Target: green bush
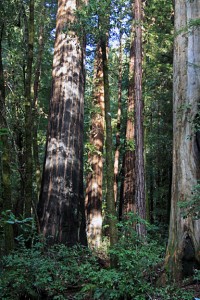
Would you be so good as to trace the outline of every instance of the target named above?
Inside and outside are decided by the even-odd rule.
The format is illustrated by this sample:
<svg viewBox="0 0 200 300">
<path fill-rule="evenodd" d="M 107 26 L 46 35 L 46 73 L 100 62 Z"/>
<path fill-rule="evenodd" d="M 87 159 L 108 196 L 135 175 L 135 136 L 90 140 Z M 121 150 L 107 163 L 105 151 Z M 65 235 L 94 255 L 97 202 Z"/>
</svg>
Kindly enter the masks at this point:
<svg viewBox="0 0 200 300">
<path fill-rule="evenodd" d="M 26 249 L 23 242 L 18 250 L 3 258 L 0 271 L 0 299 L 9 300 L 27 299 L 80 300 L 139 300 L 154 299 L 164 300 L 168 299 L 179 300 L 183 300 L 192 299 L 192 295 L 182 290 L 178 290 L 173 286 L 168 286 L 161 288 L 157 288 L 157 280 L 161 276 L 162 272 L 163 259 L 165 254 L 165 249 L 160 243 L 155 240 L 155 230 L 153 239 L 150 234 L 146 239 L 139 239 L 136 233 L 133 229 L 133 222 L 136 223 L 140 220 L 134 216 L 118 224 L 120 234 L 118 244 L 108 253 L 116 258 L 117 264 L 116 268 L 110 268 L 107 264 L 103 265 L 101 260 L 87 248 L 78 246 L 69 248 L 63 245 L 57 245 L 48 248 L 42 243 L 38 242 L 30 249 Z M 101 255 L 105 258 L 107 255 Z"/>
<path fill-rule="evenodd" d="M 0 276 L 0 299 L 20 299 L 24 297 L 26 299 L 67 299 L 66 296 L 70 290 L 78 288 L 80 289 L 85 282 L 90 272 L 92 265 L 92 269 L 97 268 L 97 265 L 89 250 L 85 248 L 76 247 L 68 248 L 63 245 L 57 245 L 45 250 L 42 244 L 38 243 L 31 249 L 22 248 L 3 258 L 2 264 L 2 268 Z"/>
</svg>

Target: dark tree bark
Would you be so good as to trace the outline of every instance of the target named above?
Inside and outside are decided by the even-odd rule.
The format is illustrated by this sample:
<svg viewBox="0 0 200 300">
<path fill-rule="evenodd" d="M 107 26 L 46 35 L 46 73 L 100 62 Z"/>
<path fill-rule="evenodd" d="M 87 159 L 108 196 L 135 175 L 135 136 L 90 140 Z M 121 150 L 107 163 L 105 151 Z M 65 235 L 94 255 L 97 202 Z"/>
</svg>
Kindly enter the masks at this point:
<svg viewBox="0 0 200 300">
<path fill-rule="evenodd" d="M 0 38 L 0 128 L 1 132 L 0 136 L 1 170 L 1 190 L 2 192 L 0 196 L 0 212 L 8 210 L 12 210 L 11 191 L 11 180 L 10 159 L 10 146 L 8 136 L 8 130 L 6 116 L 5 95 L 6 97 L 5 90 L 5 85 L 3 65 L 2 56 L 2 48 L 3 34 L 4 26 L 3 21 L 1 25 Z M 9 251 L 13 249 L 14 245 L 13 233 L 13 229 L 11 225 L 7 224 L 4 227 L 4 242 L 5 252 L 7 255 Z"/>
<path fill-rule="evenodd" d="M 83 45 L 77 34 L 72 27 L 75 21 L 75 16 L 74 11 L 78 9 L 76 1 L 58 0 L 58 9 L 56 21 L 56 35 L 53 64 L 53 72 L 52 95 L 50 105 L 50 109 L 47 138 L 46 154 L 43 173 L 41 193 L 38 208 L 38 214 L 40 222 L 41 231 L 49 243 L 54 243 L 59 242 L 69 245 L 73 245 L 79 242 L 86 244 L 86 237 L 84 219 L 83 175 L 83 104 L 84 88 Z"/>
<path fill-rule="evenodd" d="M 25 179 L 24 183 L 25 187 L 25 216 L 30 218 L 31 214 L 32 200 L 33 168 L 32 143 L 32 107 L 31 88 L 32 74 L 33 58 L 34 36 L 34 0 L 29 0 L 29 11 L 28 34 L 28 40 L 27 63 L 26 75 L 25 86 L 25 154 L 24 152 L 25 158 Z"/>
<path fill-rule="evenodd" d="M 89 153 L 88 162 L 92 170 L 88 175 L 87 179 L 86 198 L 86 206 L 87 226 L 87 230 L 88 244 L 92 247 L 99 248 L 101 244 L 102 234 L 102 192 L 103 170 L 103 156 L 104 134 L 104 94 L 103 75 L 102 56 L 102 52 L 99 43 L 97 46 L 95 62 L 94 69 L 94 86 L 93 99 L 94 112 L 92 112 L 92 116 L 90 134 L 90 143 L 94 146 L 94 150 Z"/>
<path fill-rule="evenodd" d="M 143 118 L 143 110 L 142 87 L 142 23 L 142 0 L 135 0 L 134 10 L 135 16 L 135 71 L 134 75 L 135 83 L 134 88 L 135 86 L 135 166 L 136 186 L 136 190 L 135 197 L 138 216 L 144 219 L 146 218 L 145 197 L 145 188 L 144 165 L 144 141 Z M 146 230 L 144 224 L 137 224 L 137 230 L 139 235 L 142 236 L 146 235 Z"/>
</svg>

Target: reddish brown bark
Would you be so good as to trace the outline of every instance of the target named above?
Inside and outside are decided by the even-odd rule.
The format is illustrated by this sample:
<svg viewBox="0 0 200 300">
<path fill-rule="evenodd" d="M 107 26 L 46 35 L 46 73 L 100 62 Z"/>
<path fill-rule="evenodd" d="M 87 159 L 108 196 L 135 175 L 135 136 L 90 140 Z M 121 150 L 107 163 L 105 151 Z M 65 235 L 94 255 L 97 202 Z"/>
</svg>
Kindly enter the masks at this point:
<svg viewBox="0 0 200 300">
<path fill-rule="evenodd" d="M 88 243 L 91 247 L 99 248 L 101 244 L 102 222 L 102 191 L 103 169 L 103 159 L 104 131 L 104 94 L 103 77 L 102 54 L 101 49 L 99 43 L 97 46 L 95 63 L 94 68 L 94 86 L 93 101 L 94 111 L 92 114 L 91 126 L 90 131 L 90 144 L 95 148 L 89 153 L 88 162 L 92 170 L 88 175 L 87 179 L 86 198 L 87 231 Z"/>
<path fill-rule="evenodd" d="M 112 141 L 112 128 L 111 124 L 110 101 L 110 90 L 109 83 L 108 68 L 107 45 L 108 40 L 107 39 L 107 33 L 109 21 L 109 16 L 103 20 L 107 26 L 103 28 L 105 29 L 101 37 L 102 58 L 103 62 L 103 70 L 104 86 L 105 112 L 106 134 L 106 141 L 105 143 L 106 149 L 106 199 L 107 217 L 109 228 L 109 232 L 110 246 L 112 247 L 116 244 L 117 240 L 116 214 L 114 196 L 114 165 L 112 151 L 113 142 Z M 115 266 L 115 259 L 111 258 L 111 265 Z"/>
<path fill-rule="evenodd" d="M 131 40 L 130 58 L 129 67 L 129 77 L 128 100 L 127 114 L 126 135 L 126 141 L 124 159 L 124 175 L 123 188 L 122 211 L 122 216 L 130 212 L 135 212 L 135 162 L 134 139 L 134 131 L 135 133 L 134 124 L 134 25 L 132 25 Z"/>
<path fill-rule="evenodd" d="M 135 86 L 134 84 L 135 92 L 135 167 L 136 185 L 136 189 L 135 196 L 137 213 L 142 219 L 146 219 L 145 196 L 145 189 L 144 166 L 144 141 L 143 118 L 143 110 L 142 87 L 142 0 L 135 0 L 134 10 L 135 16 L 135 70 L 134 74 Z M 143 237 L 146 233 L 146 230 L 144 224 L 138 224 L 137 229 L 139 235 Z"/>
</svg>

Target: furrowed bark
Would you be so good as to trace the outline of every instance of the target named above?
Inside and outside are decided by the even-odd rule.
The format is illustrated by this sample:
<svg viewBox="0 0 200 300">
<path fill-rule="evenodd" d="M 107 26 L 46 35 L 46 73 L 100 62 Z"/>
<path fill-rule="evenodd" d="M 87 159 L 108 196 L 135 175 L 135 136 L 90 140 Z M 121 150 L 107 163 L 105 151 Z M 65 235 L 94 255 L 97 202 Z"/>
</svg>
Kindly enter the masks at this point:
<svg viewBox="0 0 200 300">
<path fill-rule="evenodd" d="M 145 195 L 145 188 L 144 165 L 144 141 L 143 118 L 143 110 L 142 87 L 142 0 L 135 0 L 134 10 L 135 16 L 135 71 L 134 75 L 135 83 L 134 85 L 135 89 L 135 164 L 136 186 L 136 190 L 135 194 L 136 206 L 137 212 L 140 218 L 144 219 L 146 218 Z M 146 229 L 144 224 L 139 223 L 137 226 L 137 231 L 140 236 L 146 236 Z"/>
<path fill-rule="evenodd" d="M 184 277 L 193 275 L 194 269 L 199 268 L 200 258 L 200 239 L 199 234 L 200 220 L 195 220 L 190 216 L 183 218 L 178 202 L 187 201 L 191 199 L 193 187 L 197 184 L 200 177 L 200 167 L 198 139 L 198 132 L 194 132 L 194 124 L 196 116 L 199 111 L 200 79 L 199 69 L 200 61 L 200 30 L 199 26 L 190 26 L 191 22 L 199 18 L 200 10 L 200 4 L 199 0 L 189 1 L 175 0 L 175 32 L 174 51 L 173 110 L 173 159 L 172 192 L 170 222 L 168 246 L 166 256 L 166 270 L 172 280 L 178 282 Z"/>
</svg>

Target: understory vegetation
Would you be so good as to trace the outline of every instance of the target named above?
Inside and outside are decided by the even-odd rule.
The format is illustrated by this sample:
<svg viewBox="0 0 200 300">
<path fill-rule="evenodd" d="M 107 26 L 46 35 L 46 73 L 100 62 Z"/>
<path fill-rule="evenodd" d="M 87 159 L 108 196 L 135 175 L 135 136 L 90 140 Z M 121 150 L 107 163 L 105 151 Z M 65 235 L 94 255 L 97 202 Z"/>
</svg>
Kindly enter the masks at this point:
<svg viewBox="0 0 200 300">
<path fill-rule="evenodd" d="M 128 220 L 118 223 L 119 233 L 119 243 L 113 248 L 108 251 L 108 242 L 106 238 L 102 244 L 102 248 L 97 251 L 93 251 L 86 247 L 81 246 L 67 247 L 64 245 L 55 245 L 51 247 L 47 246 L 40 235 L 34 234 L 35 229 L 32 230 L 32 238 L 33 242 L 31 247 L 27 249 L 27 242 L 30 238 L 26 230 L 30 225 L 31 220 L 19 221 L 14 223 L 25 229 L 23 233 L 18 239 L 18 248 L 2 259 L 0 274 L 0 298 L 5 300 L 22 299 L 51 299 L 58 300 L 70 299 L 79 300 L 88 299 L 95 300 L 99 299 L 106 300 L 124 300 L 133 299 L 137 300 L 148 299 L 180 299 L 190 300 L 194 295 L 194 291 L 176 287 L 172 284 L 161 287 L 164 274 L 163 264 L 164 260 L 166 241 L 161 244 L 159 235 L 155 227 L 147 224 L 148 230 L 148 236 L 144 239 L 139 238 L 132 227 L 134 216 Z M 109 255 L 113 255 L 118 263 L 116 267 L 112 268 L 109 263 Z M 194 277 L 197 282 L 200 278 L 198 271 Z"/>
</svg>

